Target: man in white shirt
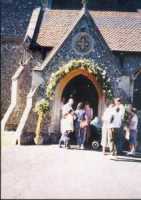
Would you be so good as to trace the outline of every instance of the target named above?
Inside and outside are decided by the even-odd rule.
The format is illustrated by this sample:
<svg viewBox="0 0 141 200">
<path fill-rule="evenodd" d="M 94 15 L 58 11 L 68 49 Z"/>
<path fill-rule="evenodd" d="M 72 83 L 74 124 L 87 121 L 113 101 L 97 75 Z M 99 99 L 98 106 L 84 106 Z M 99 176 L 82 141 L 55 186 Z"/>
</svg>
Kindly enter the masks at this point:
<svg viewBox="0 0 141 200">
<path fill-rule="evenodd" d="M 116 104 L 112 109 L 110 115 L 111 120 L 110 121 L 109 126 L 108 124 L 109 129 L 109 133 L 111 141 L 111 151 L 112 155 L 117 155 L 118 152 L 119 154 L 119 151 L 118 146 L 120 133 L 123 119 L 123 113 L 121 112 L 121 108 L 116 106 Z"/>
<path fill-rule="evenodd" d="M 125 106 L 121 103 L 121 99 L 119 98 L 115 98 L 114 101 L 115 106 L 120 108 L 120 112 L 122 117 L 122 121 L 124 119 L 125 111 Z"/>
</svg>

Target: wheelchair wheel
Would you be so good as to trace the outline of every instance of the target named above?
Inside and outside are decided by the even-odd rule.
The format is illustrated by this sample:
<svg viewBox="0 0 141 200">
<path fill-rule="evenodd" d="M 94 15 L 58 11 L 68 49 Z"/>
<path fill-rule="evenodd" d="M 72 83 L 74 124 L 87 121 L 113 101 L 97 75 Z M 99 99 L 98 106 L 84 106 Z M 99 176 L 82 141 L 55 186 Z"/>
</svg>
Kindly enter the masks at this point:
<svg viewBox="0 0 141 200">
<path fill-rule="evenodd" d="M 95 141 L 92 142 L 92 148 L 93 150 L 97 150 L 100 146 L 99 142 L 95 140 Z"/>
</svg>

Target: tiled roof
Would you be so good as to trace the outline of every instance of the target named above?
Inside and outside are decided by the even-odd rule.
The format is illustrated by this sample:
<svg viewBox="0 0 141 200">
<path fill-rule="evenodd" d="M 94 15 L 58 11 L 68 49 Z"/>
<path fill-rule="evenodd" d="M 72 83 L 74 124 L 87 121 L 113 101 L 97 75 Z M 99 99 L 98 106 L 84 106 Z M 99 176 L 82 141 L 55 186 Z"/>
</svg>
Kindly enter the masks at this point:
<svg viewBox="0 0 141 200">
<path fill-rule="evenodd" d="M 141 13 L 133 12 L 125 12 L 99 11 L 90 11 L 90 13 L 101 33 L 111 50 L 122 51 L 132 51 L 141 52 Z M 76 10 L 46 10 L 44 14 L 37 39 L 37 43 L 42 46 L 45 46 L 52 47 L 56 46 L 61 39 L 68 31 L 78 16 L 80 11 Z"/>
</svg>

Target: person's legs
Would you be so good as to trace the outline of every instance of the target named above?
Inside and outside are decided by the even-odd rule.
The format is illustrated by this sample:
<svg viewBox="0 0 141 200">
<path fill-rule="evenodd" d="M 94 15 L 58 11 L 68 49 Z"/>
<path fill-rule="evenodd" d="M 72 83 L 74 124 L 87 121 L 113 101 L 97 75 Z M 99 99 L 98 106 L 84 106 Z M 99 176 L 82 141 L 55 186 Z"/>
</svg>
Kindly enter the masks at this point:
<svg viewBox="0 0 141 200">
<path fill-rule="evenodd" d="M 83 146 L 83 142 L 84 138 L 83 140 L 84 135 L 84 131 L 83 128 L 80 128 L 80 144 L 81 148 L 85 147 Z"/>
<path fill-rule="evenodd" d="M 62 141 L 60 137 L 59 144 L 60 149 L 61 147 Z"/>
<path fill-rule="evenodd" d="M 66 148 L 70 148 L 70 140 L 69 133 L 68 130 L 65 134 L 65 144 Z"/>
<path fill-rule="evenodd" d="M 64 134 L 62 134 L 59 141 L 59 146 L 61 149 L 62 146 L 61 145 L 63 141 L 65 144 L 64 138 Z"/>
<path fill-rule="evenodd" d="M 113 147 L 112 136 L 112 132 L 111 128 L 109 128 L 107 129 L 108 139 L 108 143 L 109 151 L 112 152 Z"/>
<path fill-rule="evenodd" d="M 86 128 L 81 128 L 80 131 L 80 139 L 81 149 L 84 149 L 84 145 L 86 140 Z"/>
<path fill-rule="evenodd" d="M 115 129 L 111 128 L 109 130 L 110 144 L 110 153 L 112 153 L 113 155 L 114 147 L 114 130 Z"/>
<path fill-rule="evenodd" d="M 77 137 L 77 144 L 80 148 L 81 142 L 80 129 L 80 128 L 77 129 L 77 135 L 76 133 Z"/>
<path fill-rule="evenodd" d="M 110 138 L 111 136 L 111 154 L 113 155 L 117 155 L 117 146 L 118 136 L 117 138 L 118 134 L 118 129 L 114 128 L 112 128 L 110 134 L 111 134 Z"/>
<path fill-rule="evenodd" d="M 106 151 L 106 147 L 104 146 L 102 146 L 102 152 L 105 156 Z"/>
<path fill-rule="evenodd" d="M 86 144 L 89 145 L 91 133 L 90 125 L 86 127 Z"/>
<path fill-rule="evenodd" d="M 102 150 L 103 154 L 105 154 L 107 143 L 108 130 L 106 126 L 103 126 L 102 129 L 102 136 L 101 140 Z"/>
<path fill-rule="evenodd" d="M 86 136 L 87 132 L 86 133 L 87 129 L 88 128 L 83 128 L 83 136 L 82 143 L 84 147 L 84 145 L 86 140 Z"/>
<path fill-rule="evenodd" d="M 81 147 L 83 136 L 83 132 L 81 127 L 80 129 L 80 143 L 79 143 Z"/>
<path fill-rule="evenodd" d="M 134 144 L 130 144 L 130 152 L 129 150 L 128 154 L 132 154 L 132 156 L 135 152 L 135 145 Z"/>
<path fill-rule="evenodd" d="M 117 155 L 118 151 L 117 153 L 118 140 L 119 129 L 117 128 L 115 128 L 114 131 L 114 136 L 113 134 L 114 142 L 114 149 L 113 154 L 116 155 Z"/>
<path fill-rule="evenodd" d="M 121 154 L 123 152 L 124 140 L 125 140 L 123 131 L 123 127 L 121 127 L 120 129 L 119 127 L 117 138 L 117 150 L 118 154 Z"/>
<path fill-rule="evenodd" d="M 136 140 L 137 134 L 136 130 L 131 130 L 130 133 L 130 137 L 129 141 L 130 147 L 130 153 L 133 154 L 135 153 L 136 144 Z"/>
</svg>

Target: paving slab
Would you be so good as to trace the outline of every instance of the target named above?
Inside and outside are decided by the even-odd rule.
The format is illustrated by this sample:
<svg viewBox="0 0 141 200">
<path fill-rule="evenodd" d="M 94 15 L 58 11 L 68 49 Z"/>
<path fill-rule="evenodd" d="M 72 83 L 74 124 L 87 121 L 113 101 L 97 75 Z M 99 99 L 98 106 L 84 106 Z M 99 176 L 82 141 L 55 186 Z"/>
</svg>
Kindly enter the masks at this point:
<svg viewBox="0 0 141 200">
<path fill-rule="evenodd" d="M 126 198 L 128 199 L 141 198 L 141 158 L 140 154 L 135 157 L 120 156 L 116 158 L 108 155 L 104 156 L 101 152 L 96 151 L 80 150 L 73 149 L 69 150 L 62 148 L 58 148 L 58 145 L 44 145 L 40 146 L 34 145 L 36 146 L 14 146 L 2 149 L 2 187 L 1 185 L 3 199 L 13 198 L 16 199 L 43 199 L 60 198 L 58 199 L 70 198 L 74 199 L 79 198 L 109 198 L 107 199 L 117 198 L 121 199 Z"/>
</svg>

